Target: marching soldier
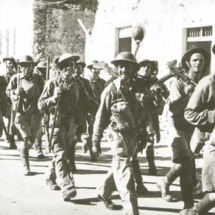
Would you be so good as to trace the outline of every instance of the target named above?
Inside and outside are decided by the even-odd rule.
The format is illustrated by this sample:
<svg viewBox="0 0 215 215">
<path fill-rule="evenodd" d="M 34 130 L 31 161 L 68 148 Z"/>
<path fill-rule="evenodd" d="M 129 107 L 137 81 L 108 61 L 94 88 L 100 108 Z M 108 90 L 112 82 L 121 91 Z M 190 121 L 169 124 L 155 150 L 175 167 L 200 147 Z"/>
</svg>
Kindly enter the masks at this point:
<svg viewBox="0 0 215 215">
<path fill-rule="evenodd" d="M 154 160 L 154 134 L 156 137 L 156 142 L 160 142 L 160 133 L 159 118 L 159 114 L 161 114 L 163 109 L 164 103 L 163 97 L 167 98 L 169 94 L 164 84 L 159 84 L 159 85 L 154 93 L 151 91 L 151 87 L 155 84 L 158 79 L 155 77 L 153 77 L 153 74 L 156 69 L 156 63 L 147 59 L 142 59 L 139 63 L 141 67 L 139 71 L 137 72 L 136 79 L 140 81 L 142 81 L 143 86 L 148 89 L 148 91 L 151 95 L 151 103 L 150 107 L 151 111 L 150 116 L 151 114 L 152 122 L 148 127 L 148 141 L 146 145 L 146 156 L 149 166 L 149 175 L 158 175 Z"/>
<path fill-rule="evenodd" d="M 189 50 L 183 55 L 182 60 L 182 66 L 187 70 L 187 74 L 185 74 L 189 81 L 186 82 L 180 78 L 178 79 L 175 78 L 170 84 L 169 123 L 169 127 L 170 131 L 174 136 L 171 146 L 173 151 L 173 162 L 174 164 L 165 177 L 158 183 L 158 187 L 160 188 L 162 197 L 167 201 L 171 201 L 172 198 L 169 192 L 169 187 L 177 177 L 180 177 L 180 182 L 181 192 L 184 204 L 184 209 L 188 209 L 192 207 L 194 203 L 193 198 L 192 191 L 193 193 L 192 186 L 193 184 L 191 178 L 192 162 L 192 155 L 189 144 L 191 137 L 193 133 L 194 127 L 185 120 L 184 115 L 184 111 L 190 97 L 195 87 L 195 83 L 197 83 L 205 72 L 205 67 L 209 60 L 210 62 L 210 54 L 205 50 L 201 48 L 194 48 Z"/>
<path fill-rule="evenodd" d="M 202 185 L 203 191 L 205 195 L 202 200 L 197 203 L 194 207 L 188 210 L 184 210 L 179 213 L 182 215 L 190 214 L 195 215 L 205 215 L 211 209 L 215 206 L 215 145 L 215 100 L 215 88 L 214 90 L 215 82 L 215 77 L 213 73 L 201 79 L 195 89 L 186 107 L 184 115 L 186 120 L 190 123 L 198 128 L 201 132 L 205 133 L 205 145 L 203 151 L 202 181 Z"/>
<path fill-rule="evenodd" d="M 14 137 L 15 131 L 14 130 L 14 126 L 12 129 L 12 124 L 11 126 L 13 116 L 11 104 L 11 102 L 10 98 L 8 98 L 7 107 L 7 112 L 5 116 L 7 119 L 7 128 L 6 126 L 7 138 L 8 138 L 7 140 L 10 145 L 9 148 L 11 149 L 15 149 L 17 148 L 15 142 Z M 5 81 L 5 83 L 4 87 L 6 92 L 6 88 L 12 76 L 16 74 L 17 69 L 17 65 L 15 59 L 12 57 L 5 57 L 7 58 L 3 58 L 3 62 L 4 62 L 6 67 L 6 71 L 3 77 L 4 77 Z M 17 131 L 15 132 L 17 133 L 19 132 Z"/>
<path fill-rule="evenodd" d="M 49 124 L 52 128 L 50 140 L 54 154 L 53 159 L 46 173 L 46 181 L 50 188 L 54 190 L 61 189 L 63 198 L 66 202 L 67 201 L 76 196 L 75 186 L 72 171 L 72 167 L 74 164 L 75 136 L 77 125 L 77 111 L 79 108 L 78 103 L 81 98 L 85 103 L 85 105 L 95 112 L 97 106 L 94 101 L 90 98 L 85 89 L 82 82 L 77 80 L 72 77 L 75 68 L 75 64 L 79 57 L 69 53 L 65 53 L 60 56 L 58 63 L 58 66 L 61 72 L 60 76 L 50 79 L 46 84 L 38 103 L 38 106 L 41 111 L 45 111 L 49 110 L 50 114 L 50 120 Z"/>
<path fill-rule="evenodd" d="M 89 80 L 83 77 L 82 78 L 84 67 L 87 65 L 83 62 L 80 61 L 76 62 L 76 66 L 75 71 L 73 75 L 73 77 L 79 80 L 83 83 L 85 87 L 87 92 L 91 97 L 92 98 L 94 97 L 93 93 Z M 77 141 L 81 142 L 81 136 L 86 130 L 86 122 L 87 112 L 86 108 L 82 105 L 83 110 L 80 110 L 80 115 L 82 115 L 82 117 L 80 116 L 81 119 L 80 124 L 77 128 L 76 137 L 77 137 Z M 87 150 L 85 147 L 84 152 L 88 151 Z"/>
<path fill-rule="evenodd" d="M 103 92 L 101 96 L 101 102 L 95 118 L 93 133 L 93 153 L 98 156 L 101 152 L 100 143 L 104 129 L 108 126 L 107 136 L 110 142 L 113 157 L 112 161 L 112 165 L 103 183 L 98 188 L 98 198 L 104 202 L 105 206 L 109 209 L 115 209 L 115 206 L 111 200 L 112 193 L 117 189 L 122 200 L 122 204 L 126 214 L 133 215 L 138 215 L 138 204 L 135 189 L 133 168 L 130 159 L 137 153 L 138 141 L 140 131 L 144 130 L 143 124 L 142 124 L 145 118 L 145 113 L 143 112 L 143 108 L 135 95 L 137 91 L 135 80 L 132 79 L 134 73 L 139 69 L 139 65 L 136 61 L 135 57 L 129 52 L 120 52 L 112 62 L 118 70 L 119 77 L 108 85 Z"/>
<path fill-rule="evenodd" d="M 4 124 L 3 117 L 4 116 L 7 114 L 9 108 L 8 105 L 8 98 L 5 92 L 5 87 L 6 89 L 7 84 L 5 80 L 5 77 L 1 76 L 0 77 L 0 136 L 1 138 L 4 129 L 6 129 Z M 10 148 L 15 148 L 15 143 L 14 141 L 14 145 L 10 144 Z"/>
<path fill-rule="evenodd" d="M 8 85 L 7 90 L 7 95 L 11 98 L 14 114 L 14 123 L 16 127 L 19 131 L 22 137 L 23 141 L 20 147 L 20 158 L 23 165 L 23 175 L 30 175 L 29 154 L 29 149 L 33 144 L 35 140 L 36 135 L 40 127 L 41 120 L 42 116 L 40 112 L 37 107 L 37 103 L 40 95 L 43 89 L 44 83 L 43 79 L 39 75 L 33 74 L 34 67 L 36 64 L 31 56 L 26 55 L 20 58 L 18 62 L 19 68 L 21 73 L 14 75 L 11 79 Z"/>
<path fill-rule="evenodd" d="M 100 100 L 101 94 L 103 91 L 105 87 L 105 82 L 106 81 L 99 77 L 101 68 L 98 61 L 96 60 L 94 60 L 88 64 L 87 67 L 90 71 L 91 72 L 90 75 L 89 79 L 90 85 L 92 89 L 93 95 L 93 97 L 98 104 L 100 104 Z M 97 158 L 93 155 L 92 150 L 92 138 L 93 128 L 95 117 L 95 116 L 89 113 L 88 115 L 87 113 L 87 133 L 85 138 L 83 138 L 84 146 L 86 152 L 86 145 L 88 146 L 90 153 L 91 157 L 91 161 L 97 161 Z"/>
</svg>

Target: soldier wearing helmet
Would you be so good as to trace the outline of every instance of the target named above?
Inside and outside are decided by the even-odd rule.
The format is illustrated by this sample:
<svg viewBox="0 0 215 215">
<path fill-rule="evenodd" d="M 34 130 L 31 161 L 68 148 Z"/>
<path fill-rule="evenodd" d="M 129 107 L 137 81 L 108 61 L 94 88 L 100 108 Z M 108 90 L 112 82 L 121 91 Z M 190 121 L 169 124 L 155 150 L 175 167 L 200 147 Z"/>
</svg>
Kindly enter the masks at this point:
<svg viewBox="0 0 215 215">
<path fill-rule="evenodd" d="M 14 115 L 14 124 L 19 131 L 22 137 L 23 141 L 20 146 L 20 156 L 23 166 L 23 175 L 30 175 L 29 156 L 29 149 L 33 144 L 35 140 L 36 135 L 40 127 L 41 120 L 42 116 L 40 112 L 37 107 L 37 102 L 41 93 L 43 89 L 44 83 L 43 79 L 38 75 L 32 73 L 36 64 L 31 56 L 27 55 L 20 58 L 18 63 L 19 67 L 21 73 L 14 75 L 11 79 L 6 90 L 8 96 L 11 98 L 13 107 Z"/>
<path fill-rule="evenodd" d="M 77 125 L 77 111 L 80 107 L 80 99 L 86 102 L 83 104 L 95 112 L 97 108 L 97 104 L 90 98 L 85 89 L 83 83 L 72 77 L 74 72 L 76 63 L 80 56 L 73 55 L 69 53 L 65 53 L 60 56 L 58 63 L 58 66 L 60 70 L 60 75 L 53 78 L 47 81 L 38 103 L 38 106 L 41 111 L 49 111 L 50 115 L 50 119 L 49 124 L 53 130 L 53 139 L 50 140 L 52 149 L 54 154 L 53 159 L 46 173 L 46 181 L 50 188 L 54 190 L 61 189 L 63 198 L 66 202 L 67 201 L 76 196 L 76 191 L 72 172 L 75 167 L 74 159 L 75 149 L 75 136 Z"/>
<path fill-rule="evenodd" d="M 73 75 L 74 78 L 81 81 L 84 85 L 87 92 L 92 98 L 94 97 L 93 93 L 89 80 L 83 77 L 83 72 L 86 65 L 84 62 L 80 61 L 78 61 L 77 63 L 76 61 L 76 66 L 75 71 Z M 79 109 L 80 123 L 78 127 L 77 126 L 76 138 L 77 136 L 77 141 L 81 142 L 81 137 L 84 132 L 85 134 L 86 128 L 86 124 L 87 112 L 87 108 L 82 105 L 81 104 L 82 109 Z M 84 152 L 88 151 L 87 150 L 86 146 L 84 149 Z M 81 100 L 80 102 L 82 102 Z M 85 139 L 84 140 L 85 142 Z"/>
<path fill-rule="evenodd" d="M 5 72 L 3 76 L 3 80 L 2 87 L 4 88 L 4 92 L 5 91 L 8 84 L 11 78 L 14 74 L 16 74 L 17 69 L 17 65 L 16 61 L 14 57 L 9 56 L 9 57 L 2 58 L 5 65 Z M 15 149 L 17 148 L 15 143 L 14 136 L 14 128 L 12 132 L 11 125 L 11 119 L 13 114 L 11 108 L 11 101 L 9 98 L 8 101 L 5 107 L 7 107 L 7 110 L 5 114 L 4 113 L 5 118 L 7 118 L 6 122 L 7 124 L 7 128 L 6 128 L 8 133 L 7 138 L 8 138 L 7 140 L 9 144 L 9 148 L 11 149 Z M 18 131 L 15 132 L 18 133 Z"/>
<path fill-rule="evenodd" d="M 198 114 L 194 114 L 194 112 L 203 111 L 203 109 L 207 107 L 204 102 L 204 96 L 209 92 L 213 92 L 208 89 L 206 89 L 208 85 L 205 85 L 203 96 L 199 93 L 197 97 L 200 101 L 197 107 L 195 101 L 197 100 L 192 100 L 192 103 L 188 102 L 193 93 L 196 84 L 201 79 L 202 75 L 207 72 L 206 67 L 210 60 L 210 55 L 205 49 L 201 48 L 192 48 L 185 53 L 182 58 L 181 61 L 183 68 L 185 68 L 186 72 L 185 76 L 190 80 L 188 83 L 179 78 L 173 78 L 170 84 L 170 89 L 168 117 L 169 131 L 173 135 L 171 146 L 172 146 L 173 154 L 172 158 L 173 160 L 173 165 L 169 171 L 166 175 L 158 184 L 161 191 L 162 198 L 167 201 L 171 201 L 172 197 L 169 191 L 171 185 L 179 176 L 180 180 L 181 193 L 184 204 L 184 209 L 188 209 L 193 207 L 194 203 L 193 196 L 193 189 L 195 184 L 191 175 L 193 168 L 193 164 L 192 153 L 190 149 L 190 143 L 192 135 L 194 130 L 194 126 L 188 123 L 184 117 L 184 112 L 187 104 L 191 104 L 192 109 L 194 110 L 190 112 L 191 122 L 193 119 L 193 124 L 197 125 L 201 128 L 202 124 L 198 122 L 202 113 L 198 116 Z M 203 125 L 207 124 L 207 113 L 200 121 L 202 122 L 204 121 Z M 209 99 L 205 100 L 211 104 Z M 209 109 L 214 108 L 211 105 Z M 208 111 L 206 109 L 205 113 Z"/>
<path fill-rule="evenodd" d="M 97 60 L 92 60 L 87 66 L 87 67 L 90 71 L 89 81 L 92 91 L 93 95 L 92 95 L 95 100 L 99 105 L 100 101 L 101 94 L 105 87 L 105 80 L 99 77 L 101 69 L 102 69 Z M 86 133 L 86 134 L 82 136 L 82 137 L 84 152 L 86 152 L 88 147 L 90 153 L 91 159 L 91 161 L 97 161 L 97 159 L 92 152 L 92 138 L 93 128 L 95 117 L 95 116 L 89 113 L 88 113 L 86 117 L 87 122 Z"/>
<path fill-rule="evenodd" d="M 101 102 L 95 118 L 93 133 L 93 153 L 98 156 L 101 152 L 100 143 L 104 129 L 108 126 L 107 135 L 111 144 L 113 158 L 112 161 L 112 166 L 104 181 L 98 188 L 98 198 L 102 200 L 108 209 L 114 209 L 115 207 L 111 200 L 111 196 L 115 189 L 119 191 L 122 201 L 122 205 L 126 214 L 138 215 L 139 214 L 132 167 L 130 160 L 137 153 L 138 141 L 138 136 L 141 128 L 142 121 L 145 117 L 140 102 L 137 100 L 135 95 L 136 91 L 136 84 L 133 78 L 134 73 L 139 69 L 139 65 L 136 61 L 134 55 L 129 52 L 120 52 L 111 63 L 114 64 L 118 72 L 119 77 L 107 86 L 104 90 L 101 96 Z"/>
</svg>

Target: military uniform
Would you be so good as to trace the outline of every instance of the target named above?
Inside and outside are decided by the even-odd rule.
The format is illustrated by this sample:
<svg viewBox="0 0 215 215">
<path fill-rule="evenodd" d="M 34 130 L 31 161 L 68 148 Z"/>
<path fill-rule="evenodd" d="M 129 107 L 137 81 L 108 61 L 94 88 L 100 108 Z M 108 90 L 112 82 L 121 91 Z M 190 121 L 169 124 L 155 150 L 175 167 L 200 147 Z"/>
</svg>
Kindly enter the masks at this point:
<svg viewBox="0 0 215 215">
<path fill-rule="evenodd" d="M 82 99 L 87 107 L 91 105 L 95 105 L 97 107 L 90 98 L 86 92 L 84 87 L 82 83 L 74 78 L 70 79 L 69 83 L 65 82 L 61 77 L 57 77 L 47 81 L 47 82 L 38 103 L 38 106 L 41 111 L 45 111 L 49 110 L 50 114 L 50 120 L 49 124 L 51 127 L 54 126 L 54 131 L 52 145 L 52 149 L 54 154 L 52 162 L 46 174 L 47 181 L 56 181 L 59 186 L 62 190 L 64 201 L 76 195 L 76 191 L 74 189 L 75 186 L 71 168 L 74 162 L 75 139 L 75 134 L 77 126 L 76 117 L 77 111 L 79 107 L 78 104 L 79 100 Z M 59 101 L 55 100 L 53 96 L 55 87 L 61 87 L 62 91 Z M 59 105 L 57 111 L 56 121 L 53 125 L 54 114 L 58 101 Z"/>
<path fill-rule="evenodd" d="M 120 86 L 120 81 L 121 80 L 117 79 L 107 87 L 102 94 L 100 107 L 97 113 L 94 127 L 93 142 L 99 142 L 102 136 L 102 132 L 107 125 L 108 127 L 107 134 L 111 143 L 112 153 L 113 154 L 112 167 L 107 176 L 103 184 L 98 189 L 98 193 L 102 196 L 109 199 L 114 190 L 115 185 L 118 190 L 123 201 L 123 206 L 126 210 L 130 211 L 130 214 L 138 214 L 138 210 L 133 178 L 134 177 L 133 172 L 130 161 L 137 151 L 138 144 L 137 146 L 139 132 L 141 121 L 144 117 L 142 114 L 142 107 L 138 102 L 135 97 L 135 92 L 133 92 L 132 88 L 128 95 L 124 96 L 121 91 Z M 128 109 L 130 109 L 128 116 L 125 115 L 125 123 L 121 124 L 121 128 L 117 128 L 118 124 L 115 120 L 115 116 L 113 104 L 120 104 L 121 101 L 123 106 L 128 101 Z M 127 124 L 126 121 L 130 118 L 131 125 Z M 111 112 L 111 108 L 113 109 Z"/>
<path fill-rule="evenodd" d="M 6 116 L 9 108 L 8 102 L 8 98 L 5 92 L 6 86 L 7 86 L 7 82 L 5 80 L 3 76 L 0 76 L 0 135 L 1 137 L 3 132 L 4 126 L 3 116 Z"/>
<path fill-rule="evenodd" d="M 27 80 L 22 72 L 13 76 L 10 81 L 7 88 L 7 95 L 11 98 L 12 102 L 12 108 L 15 115 L 14 118 L 14 124 L 19 131 L 24 141 L 24 145 L 20 147 L 20 157 L 23 164 L 24 170 L 24 174 L 27 175 L 30 173 L 29 158 L 29 149 L 33 144 L 35 140 L 37 134 L 40 127 L 42 116 L 40 112 L 37 107 L 37 102 L 42 91 L 44 85 L 44 81 L 41 77 L 37 75 L 33 75 Z M 19 86 L 23 88 L 23 92 L 22 96 L 16 95 L 16 90 Z"/>
<path fill-rule="evenodd" d="M 202 200 L 197 203 L 193 208 L 189 210 L 191 214 L 195 214 L 200 215 L 206 214 L 211 208 L 215 207 L 215 167 L 214 169 L 215 163 L 215 131 L 214 127 L 215 123 L 215 110 L 214 112 L 215 106 L 215 88 L 214 90 L 215 82 L 215 76 L 212 74 L 203 78 L 199 82 L 188 103 L 184 113 L 185 119 L 190 123 L 198 128 L 202 132 L 208 134 L 209 140 L 205 138 L 205 145 L 203 149 L 203 155 L 202 178 L 202 188 L 205 195 Z M 181 214 L 184 212 L 189 212 L 187 211 L 182 211 Z"/>
</svg>

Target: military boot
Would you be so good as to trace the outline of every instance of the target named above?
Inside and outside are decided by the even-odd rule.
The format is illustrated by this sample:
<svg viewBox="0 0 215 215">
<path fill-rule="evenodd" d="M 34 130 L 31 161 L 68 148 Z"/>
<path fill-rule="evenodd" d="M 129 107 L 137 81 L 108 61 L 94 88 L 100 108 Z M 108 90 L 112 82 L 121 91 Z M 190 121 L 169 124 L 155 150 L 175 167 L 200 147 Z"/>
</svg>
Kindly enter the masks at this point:
<svg viewBox="0 0 215 215">
<path fill-rule="evenodd" d="M 148 192 L 147 188 L 143 185 L 143 182 L 140 169 L 139 162 L 138 160 L 132 160 L 131 162 L 132 164 L 134 175 L 135 180 L 136 184 L 136 190 L 137 194 L 139 194 L 144 195 L 148 193 Z"/>
<path fill-rule="evenodd" d="M 35 143 L 34 147 L 37 153 L 37 158 L 41 159 L 45 157 L 42 150 L 42 139 L 41 138 L 37 138 L 35 139 Z"/>
<path fill-rule="evenodd" d="M 157 184 L 158 189 L 161 191 L 161 197 L 168 202 L 172 201 L 172 197 L 169 192 L 169 187 L 175 180 L 179 175 L 179 172 L 175 169 L 174 165 L 169 171 L 165 177 L 160 181 Z"/>
<path fill-rule="evenodd" d="M 29 158 L 29 150 L 26 146 L 26 148 L 21 148 L 20 151 L 20 158 L 23 165 L 23 174 L 26 175 L 30 175 L 30 171 Z"/>
<path fill-rule="evenodd" d="M 62 191 L 62 194 L 64 201 L 69 201 L 70 199 L 75 197 L 77 193 L 76 189 L 74 188 L 76 187 L 72 187 L 68 188 Z"/>
<path fill-rule="evenodd" d="M 154 160 L 154 151 L 153 146 L 148 146 L 146 150 L 146 157 L 148 162 L 149 168 L 148 172 L 150 176 L 151 175 L 156 176 L 160 174 L 157 172 L 157 171 Z"/>
</svg>

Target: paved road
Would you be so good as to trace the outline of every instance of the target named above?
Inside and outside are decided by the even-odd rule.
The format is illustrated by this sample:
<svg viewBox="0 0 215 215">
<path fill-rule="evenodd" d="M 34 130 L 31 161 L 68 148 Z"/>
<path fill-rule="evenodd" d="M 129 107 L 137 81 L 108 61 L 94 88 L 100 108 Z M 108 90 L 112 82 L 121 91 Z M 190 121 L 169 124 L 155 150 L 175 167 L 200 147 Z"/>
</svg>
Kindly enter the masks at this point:
<svg viewBox="0 0 215 215">
<path fill-rule="evenodd" d="M 63 202 L 60 191 L 51 191 L 45 183 L 44 173 L 51 158 L 51 154 L 46 154 L 46 158 L 42 160 L 37 159 L 34 149 L 30 149 L 30 160 L 31 170 L 34 174 L 31 176 L 23 176 L 21 172 L 21 163 L 19 159 L 19 155 L 17 150 L 9 150 L 7 145 L 2 138 L 0 141 L 0 215 L 87 215 L 123 215 L 123 210 L 111 211 L 106 209 L 103 205 L 96 197 L 95 189 L 98 184 L 104 177 L 110 166 L 111 160 L 110 150 L 107 142 L 103 141 L 102 146 L 103 150 L 98 162 L 90 162 L 90 158 L 88 153 L 84 154 L 81 147 L 81 143 L 78 143 L 76 147 L 77 151 L 76 156 L 78 170 L 74 176 L 78 194 L 74 199 L 69 202 Z M 150 191 L 149 195 L 145 196 L 138 196 L 139 210 L 141 215 L 170 215 L 178 214 L 183 206 L 179 191 L 179 181 L 176 180 L 171 188 L 173 194 L 175 198 L 175 202 L 167 203 L 160 198 L 160 193 L 156 187 L 156 183 L 168 170 L 171 165 L 171 150 L 168 146 L 168 139 L 163 135 L 162 141 L 155 146 L 156 164 L 162 176 L 155 177 L 147 175 L 147 164 L 145 158 L 145 152 L 139 155 L 141 169 L 145 185 Z M 120 199 L 116 191 L 113 196 L 113 200 L 117 205 L 121 205 Z M 201 168 L 202 159 L 197 159 L 197 168 Z M 200 199 L 195 198 L 196 202 Z"/>
</svg>

